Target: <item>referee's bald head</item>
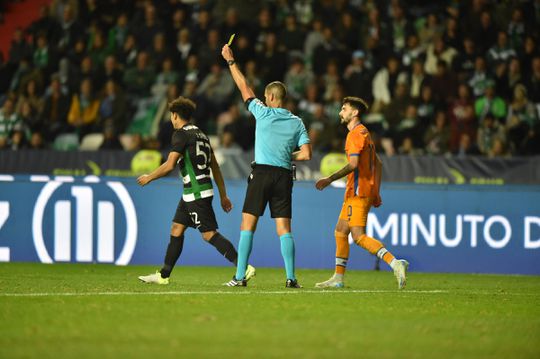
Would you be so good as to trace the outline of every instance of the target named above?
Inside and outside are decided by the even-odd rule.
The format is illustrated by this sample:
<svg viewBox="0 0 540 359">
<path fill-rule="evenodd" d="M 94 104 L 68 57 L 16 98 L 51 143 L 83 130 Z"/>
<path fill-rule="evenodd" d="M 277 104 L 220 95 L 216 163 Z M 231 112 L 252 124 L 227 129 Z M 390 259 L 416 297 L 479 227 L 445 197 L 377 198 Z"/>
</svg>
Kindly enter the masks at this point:
<svg viewBox="0 0 540 359">
<path fill-rule="evenodd" d="M 265 89 L 265 94 L 268 95 L 272 94 L 277 101 L 282 102 L 287 96 L 287 91 L 286 87 L 282 82 L 278 81 L 275 81 L 268 84 Z"/>
</svg>

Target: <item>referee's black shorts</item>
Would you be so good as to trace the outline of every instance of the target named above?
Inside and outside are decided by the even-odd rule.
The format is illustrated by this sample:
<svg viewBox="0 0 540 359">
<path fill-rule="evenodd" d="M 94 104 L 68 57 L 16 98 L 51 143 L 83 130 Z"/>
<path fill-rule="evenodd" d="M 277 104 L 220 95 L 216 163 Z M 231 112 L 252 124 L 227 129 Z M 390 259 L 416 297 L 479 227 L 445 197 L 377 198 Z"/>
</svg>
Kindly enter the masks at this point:
<svg viewBox="0 0 540 359">
<path fill-rule="evenodd" d="M 243 210 L 244 213 L 248 213 L 257 216 L 263 216 L 267 203 L 269 203 L 272 218 L 291 218 L 292 212 L 292 191 L 293 183 L 291 171 L 281 167 L 256 164 L 248 180 L 248 185 Z"/>
</svg>

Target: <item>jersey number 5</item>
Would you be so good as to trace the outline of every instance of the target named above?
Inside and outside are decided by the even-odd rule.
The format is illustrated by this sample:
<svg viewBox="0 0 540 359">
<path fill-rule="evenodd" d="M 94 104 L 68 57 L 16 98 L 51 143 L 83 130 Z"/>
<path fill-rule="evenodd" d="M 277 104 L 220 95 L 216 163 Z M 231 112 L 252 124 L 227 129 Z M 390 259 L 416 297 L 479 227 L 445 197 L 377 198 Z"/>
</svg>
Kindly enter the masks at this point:
<svg viewBox="0 0 540 359">
<path fill-rule="evenodd" d="M 209 143 L 201 141 L 197 141 L 196 144 L 196 154 L 197 156 L 201 156 L 204 158 L 204 162 L 201 164 L 197 164 L 198 169 L 203 170 L 207 168 L 209 166 L 210 162 L 210 153 L 211 149 Z"/>
</svg>

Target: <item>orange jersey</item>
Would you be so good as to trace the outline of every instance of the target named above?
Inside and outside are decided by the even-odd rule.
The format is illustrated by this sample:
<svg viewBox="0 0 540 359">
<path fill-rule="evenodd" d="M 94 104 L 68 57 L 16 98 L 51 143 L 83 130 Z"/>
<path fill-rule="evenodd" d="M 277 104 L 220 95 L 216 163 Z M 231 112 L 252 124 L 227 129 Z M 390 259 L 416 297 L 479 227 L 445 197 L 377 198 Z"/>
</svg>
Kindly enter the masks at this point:
<svg viewBox="0 0 540 359">
<path fill-rule="evenodd" d="M 348 134 L 346 140 L 345 150 L 348 160 L 353 156 L 358 156 L 358 167 L 347 176 L 345 196 L 345 200 L 355 196 L 362 197 L 375 197 L 379 196 L 375 173 L 376 169 L 376 158 L 375 147 L 368 130 L 364 125 L 358 123 Z"/>
</svg>

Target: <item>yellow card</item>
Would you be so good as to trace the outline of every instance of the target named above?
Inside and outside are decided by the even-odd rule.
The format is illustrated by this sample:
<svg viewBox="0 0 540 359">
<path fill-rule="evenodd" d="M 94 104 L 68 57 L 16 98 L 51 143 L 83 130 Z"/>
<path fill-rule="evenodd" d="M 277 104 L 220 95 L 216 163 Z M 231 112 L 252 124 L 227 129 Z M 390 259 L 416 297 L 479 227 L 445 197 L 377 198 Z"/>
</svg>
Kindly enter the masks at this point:
<svg viewBox="0 0 540 359">
<path fill-rule="evenodd" d="M 232 34 L 229 39 L 228 44 L 229 47 L 232 43 L 234 39 L 235 35 L 236 34 Z"/>
</svg>

